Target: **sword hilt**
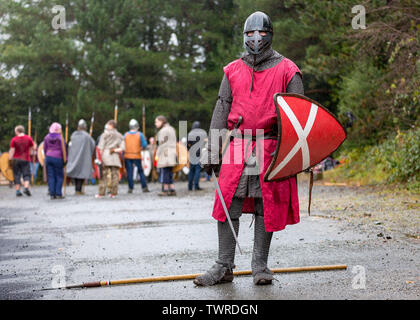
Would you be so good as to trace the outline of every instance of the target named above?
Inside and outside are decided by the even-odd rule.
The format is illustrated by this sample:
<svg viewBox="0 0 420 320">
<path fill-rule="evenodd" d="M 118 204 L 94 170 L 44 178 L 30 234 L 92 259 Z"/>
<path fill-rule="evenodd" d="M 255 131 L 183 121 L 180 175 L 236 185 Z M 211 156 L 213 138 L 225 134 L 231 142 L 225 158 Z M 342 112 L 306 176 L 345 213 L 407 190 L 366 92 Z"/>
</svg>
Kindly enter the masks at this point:
<svg viewBox="0 0 420 320">
<path fill-rule="evenodd" d="M 241 116 L 239 116 L 238 120 L 234 127 L 234 128 L 231 132 L 229 136 L 229 141 L 231 141 L 235 134 L 243 120 L 243 117 Z"/>
<path fill-rule="evenodd" d="M 234 128 L 234 131 L 236 131 L 239 127 L 243 120 L 243 117 L 241 116 L 239 116 L 238 120 Z"/>
<path fill-rule="evenodd" d="M 222 158 L 223 158 L 226 151 L 228 147 L 230 142 L 236 133 L 236 132 L 243 120 L 243 117 L 241 116 L 240 115 L 237 122 L 234 127 L 234 128 L 230 133 L 225 143 L 223 143 L 224 146 L 222 152 Z"/>
</svg>

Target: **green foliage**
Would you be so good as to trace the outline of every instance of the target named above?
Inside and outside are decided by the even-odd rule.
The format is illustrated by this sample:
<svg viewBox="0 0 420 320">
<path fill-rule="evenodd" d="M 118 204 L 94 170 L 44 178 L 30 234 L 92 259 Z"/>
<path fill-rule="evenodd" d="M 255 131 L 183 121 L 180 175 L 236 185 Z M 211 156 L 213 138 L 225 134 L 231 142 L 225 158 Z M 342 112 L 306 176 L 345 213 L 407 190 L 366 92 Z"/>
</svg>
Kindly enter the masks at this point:
<svg viewBox="0 0 420 320">
<path fill-rule="evenodd" d="M 341 157 L 345 159 L 343 165 L 327 175 L 330 179 L 344 179 L 352 181 L 356 181 L 363 184 L 393 184 L 400 183 L 412 190 L 418 192 L 420 191 L 420 129 L 414 129 L 392 135 L 381 143 L 374 146 L 357 147 L 343 151 Z"/>
<path fill-rule="evenodd" d="M 383 78 L 383 73 L 368 61 L 359 64 L 347 75 L 342 77 L 339 87 L 338 95 L 340 98 L 338 105 L 338 111 L 341 122 L 345 124 L 350 120 L 345 116 L 349 111 L 357 118 L 352 129 L 350 130 L 349 139 L 359 145 L 376 143 L 379 138 L 383 135 L 388 135 L 387 131 L 383 130 L 386 122 L 383 118 L 387 115 L 379 112 L 376 101 L 380 93 L 377 90 L 377 85 Z"/>
<path fill-rule="evenodd" d="M 242 28 L 246 17 L 258 9 L 270 15 L 274 26 L 273 48 L 299 65 L 302 72 L 306 95 L 319 102 L 337 115 L 344 124 L 348 123 L 347 113 L 351 112 L 356 117 L 353 127 L 348 129 L 348 139 L 342 148 L 352 156 L 371 157 L 371 146 L 398 132 L 413 132 L 420 126 L 420 8 L 417 0 L 374 0 L 358 3 L 353 0 L 223 0 L 176 0 L 63 0 L 59 3 L 66 8 L 67 30 L 54 30 L 51 25 L 55 1 L 51 0 L 0 0 L 0 76 L 0 150 L 6 150 L 16 124 L 26 124 L 28 108 L 33 110 L 32 136 L 37 130 L 39 139 L 46 134 L 48 125 L 55 120 L 64 123 L 67 113 L 70 119 L 70 132 L 74 130 L 78 119 L 83 118 L 89 120 L 95 111 L 94 137 L 100 134 L 106 121 L 113 117 L 115 103 L 119 106 L 118 118 L 120 130 L 125 131 L 131 118 L 141 119 L 143 103 L 146 107 L 147 137 L 154 134 L 153 120 L 156 115 L 165 114 L 175 126 L 178 120 L 201 121 L 204 128 L 208 128 L 223 74 L 223 66 L 240 56 L 242 50 Z M 378 182 L 385 171 L 387 181 L 407 180 L 408 166 L 416 166 L 407 159 L 398 163 L 392 170 L 380 161 L 366 162 L 378 164 L 369 174 L 377 171 Z M 354 30 L 351 24 L 354 14 L 351 9 L 357 4 L 365 5 L 367 29 Z M 387 139 L 381 151 L 396 148 L 395 153 L 402 153 L 403 148 Z"/>
<path fill-rule="evenodd" d="M 223 71 L 221 67 L 240 52 L 235 44 L 237 24 L 234 1 L 188 1 L 146 0 L 100 1 L 92 0 L 59 2 L 66 10 L 67 30 L 53 30 L 50 23 L 54 15 L 52 8 L 57 3 L 51 0 L 31 1 L 16 1 L 0 0 L 1 33 L 8 36 L 0 39 L 1 65 L 0 92 L 2 100 L 0 115 L 2 120 L 0 149 L 5 150 L 13 133 L 13 127 L 19 123 L 26 125 L 28 108 L 32 108 L 33 120 L 32 128 L 38 131 L 38 138 L 46 134 L 48 125 L 55 120 L 64 123 L 67 113 L 70 119 L 70 131 L 74 129 L 79 118 L 89 119 L 95 111 L 94 136 L 100 135 L 105 122 L 113 117 L 115 103 L 119 106 L 119 126 L 122 131 L 126 130 L 129 118 L 141 118 L 142 105 L 146 104 L 147 135 L 154 135 L 153 117 L 164 112 L 175 124 L 179 120 L 202 120 L 204 127 L 208 126 Z"/>
</svg>

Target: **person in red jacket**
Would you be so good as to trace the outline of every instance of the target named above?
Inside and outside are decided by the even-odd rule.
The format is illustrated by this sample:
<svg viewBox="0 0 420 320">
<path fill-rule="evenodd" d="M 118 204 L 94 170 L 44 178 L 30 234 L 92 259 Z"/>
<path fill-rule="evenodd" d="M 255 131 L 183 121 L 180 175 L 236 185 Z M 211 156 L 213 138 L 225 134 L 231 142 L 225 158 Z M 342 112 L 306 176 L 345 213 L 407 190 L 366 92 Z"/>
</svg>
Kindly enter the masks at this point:
<svg viewBox="0 0 420 320">
<path fill-rule="evenodd" d="M 14 177 L 14 181 L 16 189 L 16 196 L 22 196 L 21 187 L 21 179 L 23 179 L 24 185 L 24 192 L 22 192 L 28 196 L 32 196 L 29 188 L 31 177 L 31 171 L 30 166 L 31 160 L 30 156 L 34 147 L 34 143 L 31 137 L 25 134 L 25 130 L 22 125 L 18 125 L 15 129 L 15 137 L 11 139 L 9 154 L 9 158 L 12 162 L 13 171 Z"/>
<path fill-rule="evenodd" d="M 262 12 L 255 12 L 246 19 L 243 32 L 245 52 L 240 59 L 233 61 L 224 68 L 224 75 L 219 92 L 219 98 L 213 113 L 210 130 L 232 130 L 238 126 L 238 134 L 229 142 L 229 147 L 223 158 L 219 175 L 219 185 L 232 221 L 232 225 L 237 236 L 239 229 L 239 219 L 243 212 L 255 214 L 254 243 L 251 266 L 254 284 L 259 285 L 272 284 L 273 273 L 267 266 L 269 250 L 273 232 L 283 230 L 287 225 L 299 223 L 299 208 L 296 179 L 292 177 L 283 181 L 265 182 L 263 178 L 269 166 L 277 145 L 277 116 L 273 98 L 274 93 L 289 92 L 303 94 L 302 76 L 298 67 L 291 61 L 272 49 L 273 28 L 269 16 Z M 200 286 L 207 286 L 233 281 L 233 273 L 236 242 L 218 194 L 216 196 L 212 215 L 218 222 L 219 252 L 217 262 L 205 274 L 196 278 L 193 283 Z M 202 162 L 207 173 L 210 174 L 219 167 L 219 138 L 213 139 L 210 133 L 207 154 L 203 153 Z"/>
</svg>

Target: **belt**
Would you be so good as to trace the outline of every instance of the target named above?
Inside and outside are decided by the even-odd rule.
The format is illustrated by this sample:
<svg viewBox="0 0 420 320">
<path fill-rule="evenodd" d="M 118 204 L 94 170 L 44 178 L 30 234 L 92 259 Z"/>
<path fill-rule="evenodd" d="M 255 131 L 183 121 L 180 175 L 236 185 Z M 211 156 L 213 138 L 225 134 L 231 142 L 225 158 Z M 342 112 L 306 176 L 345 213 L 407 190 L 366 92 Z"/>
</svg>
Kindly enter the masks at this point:
<svg viewBox="0 0 420 320">
<path fill-rule="evenodd" d="M 277 140 L 278 138 L 278 136 L 272 132 L 268 132 L 263 135 L 255 135 L 257 136 L 251 135 L 245 135 L 239 134 L 237 133 L 233 135 L 234 138 L 238 138 L 239 139 L 256 141 L 257 140 L 270 140 L 268 139 Z"/>
</svg>

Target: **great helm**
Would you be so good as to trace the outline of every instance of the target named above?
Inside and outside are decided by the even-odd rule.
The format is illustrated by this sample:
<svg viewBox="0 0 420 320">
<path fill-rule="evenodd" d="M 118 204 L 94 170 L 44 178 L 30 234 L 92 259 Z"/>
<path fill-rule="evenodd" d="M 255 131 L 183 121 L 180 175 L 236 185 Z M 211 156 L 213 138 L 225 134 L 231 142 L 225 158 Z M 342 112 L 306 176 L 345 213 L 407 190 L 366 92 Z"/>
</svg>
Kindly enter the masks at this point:
<svg viewBox="0 0 420 320">
<path fill-rule="evenodd" d="M 135 130 L 139 129 L 139 124 L 137 120 L 133 119 L 131 119 L 129 123 L 129 129 L 131 130 Z"/>
<path fill-rule="evenodd" d="M 270 47 L 271 47 L 273 34 L 273 28 L 271 20 L 268 15 L 262 12 L 258 11 L 252 14 L 246 19 L 243 32 L 244 34 L 244 48 L 251 54 L 257 55 L 263 52 Z M 263 37 L 259 32 L 264 30 L 267 34 Z M 252 36 L 248 36 L 247 33 L 251 31 L 255 31 Z"/>
</svg>

